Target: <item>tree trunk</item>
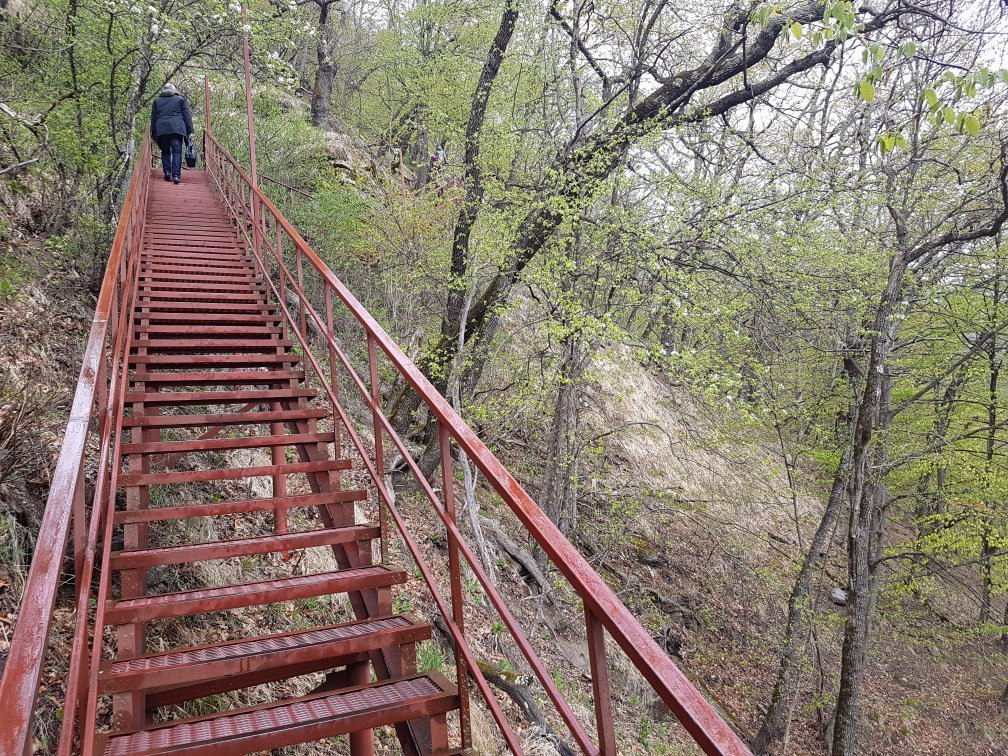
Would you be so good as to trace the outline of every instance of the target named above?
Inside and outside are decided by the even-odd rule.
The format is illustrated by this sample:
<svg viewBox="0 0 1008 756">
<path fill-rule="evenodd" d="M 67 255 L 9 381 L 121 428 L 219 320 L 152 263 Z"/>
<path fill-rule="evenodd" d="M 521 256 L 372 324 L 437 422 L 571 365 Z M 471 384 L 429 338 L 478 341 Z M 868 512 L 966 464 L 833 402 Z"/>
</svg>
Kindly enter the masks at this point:
<svg viewBox="0 0 1008 756">
<path fill-rule="evenodd" d="M 832 751 L 833 756 L 853 756 L 858 750 L 862 684 L 866 666 L 870 626 L 877 590 L 877 573 L 885 519 L 885 489 L 878 478 L 885 463 L 885 446 L 875 441 L 873 431 L 889 426 L 890 379 L 885 365 L 894 343 L 896 326 L 893 311 L 902 294 L 908 264 L 906 255 L 901 252 L 893 256 L 887 281 L 875 310 L 864 388 L 852 439 L 851 458 L 852 462 L 851 507 L 848 541 L 848 613 L 845 626 L 841 662 L 841 675 L 836 707 Z"/>
<path fill-rule="evenodd" d="M 319 4 L 318 38 L 316 44 L 317 66 L 310 111 L 312 124 L 319 129 L 330 126 L 332 114 L 332 99 L 333 85 L 337 69 L 334 57 L 335 51 L 335 31 L 331 16 L 333 0 L 322 0 Z"/>
<path fill-rule="evenodd" d="M 810 598 L 813 573 L 824 556 L 830 534 L 846 499 L 849 479 L 850 447 L 844 451 L 838 470 L 835 474 L 830 493 L 823 515 L 795 581 L 788 603 L 788 617 L 777 676 L 767 712 L 759 731 L 751 744 L 755 754 L 768 753 L 771 744 L 783 736 L 787 726 L 786 716 L 800 666 L 806 620 L 811 608 Z"/>
<path fill-rule="evenodd" d="M 993 312 L 992 332 L 987 342 L 988 374 L 988 398 L 987 407 L 988 423 L 985 454 L 988 477 L 993 473 L 998 415 L 998 386 L 1001 363 L 999 357 L 997 335 L 994 324 L 997 322 L 1000 296 L 1000 277 L 995 277 L 993 282 L 992 307 Z M 982 513 L 980 568 L 981 590 L 981 605 L 978 619 L 981 625 L 990 621 L 992 616 L 992 555 L 997 551 L 991 542 L 992 525 L 991 517 L 995 503 L 988 498 L 986 505 L 987 511 Z"/>
<path fill-rule="evenodd" d="M 565 535 L 571 535 L 577 526 L 576 489 L 574 479 L 577 451 L 577 439 L 582 378 L 590 357 L 576 334 L 570 334 L 564 343 L 564 355 L 561 366 L 553 419 L 546 454 L 546 464 L 541 481 L 538 500 L 545 513 Z"/>
<path fill-rule="evenodd" d="M 449 289 L 438 344 L 421 359 L 419 367 L 443 396 L 449 397 L 448 386 L 457 367 L 463 346 L 472 336 L 467 327 L 470 321 L 469 312 L 476 284 L 472 277 L 469 249 L 470 235 L 481 205 L 483 196 L 482 176 L 479 161 L 480 137 L 485 119 L 489 95 L 515 28 L 518 16 L 517 8 L 509 0 L 502 14 L 497 32 L 491 44 L 472 98 L 465 138 L 464 157 L 464 175 L 466 193 L 457 217 L 453 239 Z M 390 412 L 395 427 L 400 433 L 412 423 L 421 403 L 419 398 L 407 385 L 393 404 Z M 436 459 L 430 449 L 435 439 L 431 435 L 431 424 L 428 420 L 425 436 L 429 448 L 421 455 L 427 466 L 421 466 L 429 474 L 430 461 Z M 470 387 L 474 387 L 473 365 L 469 366 L 462 390 L 461 403 L 465 402 Z M 482 368 L 477 366 L 475 374 L 477 381 Z M 479 359 L 487 359 L 484 353 Z"/>
</svg>

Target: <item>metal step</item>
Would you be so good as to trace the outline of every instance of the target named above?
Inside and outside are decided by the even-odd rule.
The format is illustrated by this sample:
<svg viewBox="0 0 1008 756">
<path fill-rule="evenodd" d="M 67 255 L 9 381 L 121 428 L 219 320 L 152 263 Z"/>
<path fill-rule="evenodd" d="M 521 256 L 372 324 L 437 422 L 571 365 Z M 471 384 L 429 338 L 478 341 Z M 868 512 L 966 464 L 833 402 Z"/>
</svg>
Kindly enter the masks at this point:
<svg viewBox="0 0 1008 756">
<path fill-rule="evenodd" d="M 140 415 L 125 417 L 122 422 L 124 427 L 198 427 L 216 425 L 252 425 L 276 422 L 286 422 L 309 419 L 321 419 L 329 416 L 329 411 L 324 409 L 308 408 L 289 410 L 273 410 L 254 412 L 208 414 L 192 415 Z"/>
<path fill-rule="evenodd" d="M 168 405 L 173 406 L 188 404 L 210 405 L 215 404 L 231 404 L 268 403 L 276 401 L 299 399 L 311 399 L 317 397 L 318 393 L 315 389 L 286 389 L 239 390 L 229 391 L 185 391 L 137 392 L 125 393 L 124 404 L 143 403 L 154 406 Z"/>
<path fill-rule="evenodd" d="M 291 676 L 285 669 L 305 675 L 307 665 L 314 665 L 313 671 L 339 666 L 347 657 L 382 648 L 427 640 L 431 637 L 431 626 L 406 615 L 392 615 L 293 632 L 276 634 L 175 650 L 128 660 L 102 662 L 98 679 L 100 695 L 132 690 L 147 691 L 168 686 L 188 685 L 257 672 L 276 671 L 275 679 Z M 227 685 L 227 679 L 224 684 L 202 694 L 206 695 L 247 686 Z"/>
<path fill-rule="evenodd" d="M 170 312 L 158 311 L 156 312 L 139 314 L 150 323 L 155 324 L 173 323 L 187 325 L 197 325 L 210 323 L 255 325 L 265 323 L 277 324 L 282 320 L 281 316 L 250 312 Z"/>
<path fill-rule="evenodd" d="M 175 441 L 132 443 L 122 444 L 121 454 L 163 454 L 188 453 L 235 449 L 294 446 L 298 444 L 329 443 L 335 441 L 335 435 L 331 432 L 324 433 L 308 433 L 286 434 L 232 438 L 212 438 Z"/>
<path fill-rule="evenodd" d="M 251 385 L 262 385 L 279 383 L 291 380 L 304 381 L 304 370 L 236 371 L 227 372 L 219 371 L 157 372 L 136 371 L 130 374 L 129 379 L 132 383 L 142 383 L 154 385 L 198 386 Z"/>
<path fill-rule="evenodd" d="M 118 625 L 297 600 L 302 599 L 392 586 L 405 583 L 407 579 L 406 572 L 377 565 L 361 568 L 344 569 L 334 572 L 292 577 L 254 583 L 171 593 L 132 599 L 110 600 L 106 602 L 105 625 Z"/>
<path fill-rule="evenodd" d="M 189 291 L 184 292 L 178 291 L 139 291 L 137 307 L 143 307 L 147 302 L 170 301 L 213 302 L 228 301 L 250 303 L 265 302 L 265 296 L 262 291 L 254 294 L 246 293 Z"/>
<path fill-rule="evenodd" d="M 246 350 L 251 351 L 270 350 L 275 352 L 277 348 L 293 348 L 293 342 L 286 339 L 273 339 L 267 334 L 264 338 L 256 339 L 212 339 L 196 337 L 192 338 L 143 338 L 134 340 L 131 346 L 136 349 L 156 350 L 160 352 L 169 350 L 183 353 L 192 352 L 206 352 Z"/>
<path fill-rule="evenodd" d="M 264 292 L 266 288 L 265 284 L 249 282 L 220 283 L 198 282 L 164 281 L 146 281 L 142 280 L 138 282 L 139 296 L 143 297 L 157 291 L 165 291 L 173 293 L 192 292 L 190 291 L 201 292 L 227 293 Z"/>
<path fill-rule="evenodd" d="M 440 674 L 431 672 L 424 675 L 380 681 L 363 686 L 322 693 L 230 711 L 219 714 L 157 725 L 145 730 L 114 735 L 103 745 L 106 756 L 172 753 L 194 755 L 236 756 L 350 733 L 419 718 L 443 715 L 459 707 L 456 688 Z"/>
<path fill-rule="evenodd" d="M 260 325 L 252 326 L 246 325 L 242 326 L 226 325 L 199 324 L 195 325 L 146 325 L 141 328 L 142 333 L 148 337 L 162 334 L 167 338 L 183 336 L 203 337 L 214 336 L 219 337 L 248 338 L 255 336 L 262 338 L 275 337 L 280 338 L 283 334 L 282 328 L 275 326 Z"/>
<path fill-rule="evenodd" d="M 351 469 L 351 460 L 324 460 L 315 462 L 302 462 L 262 466 L 203 470 L 124 474 L 119 476 L 119 487 L 164 485 L 180 483 L 218 481 L 291 474 L 339 471 Z"/>
<path fill-rule="evenodd" d="M 212 542 L 146 549 L 112 552 L 110 565 L 112 570 L 126 570 L 157 566 L 190 563 L 200 561 L 287 552 L 314 547 L 368 541 L 380 537 L 381 531 L 379 527 L 360 525 L 340 528 L 324 528 L 315 530 Z"/>
<path fill-rule="evenodd" d="M 231 366 L 248 367 L 301 362 L 301 357 L 294 354 L 240 354 L 236 355 L 131 355 L 129 359 L 130 365 L 155 365 L 178 368 L 192 366 L 216 366 L 227 367 Z"/>
<path fill-rule="evenodd" d="M 267 303 L 255 304 L 248 304 L 211 301 L 204 303 L 167 301 L 155 303 L 142 303 L 137 306 L 142 309 L 138 316 L 148 313 L 210 313 L 214 312 L 225 313 L 276 313 L 277 309 L 275 305 Z"/>
<path fill-rule="evenodd" d="M 279 508 L 284 509 L 327 506 L 367 500 L 368 496 L 367 491 L 350 489 L 309 495 L 244 500 L 118 511 L 114 513 L 114 522 L 118 524 L 162 521 L 201 517 L 221 516 L 255 512 L 273 511 Z"/>
</svg>

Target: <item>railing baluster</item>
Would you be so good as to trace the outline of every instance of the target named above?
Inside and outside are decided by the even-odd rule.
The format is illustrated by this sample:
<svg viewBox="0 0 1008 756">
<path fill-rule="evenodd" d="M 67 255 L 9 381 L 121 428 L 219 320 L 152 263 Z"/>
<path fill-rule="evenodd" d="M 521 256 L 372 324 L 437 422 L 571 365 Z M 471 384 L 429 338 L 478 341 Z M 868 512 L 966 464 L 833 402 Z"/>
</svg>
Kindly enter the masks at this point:
<svg viewBox="0 0 1008 756">
<path fill-rule="evenodd" d="M 324 299 L 326 312 L 326 342 L 328 350 L 330 382 L 334 400 L 339 397 L 339 386 L 336 369 L 337 359 L 333 343 L 335 339 L 331 287 L 323 280 Z M 341 459 L 342 447 L 337 408 L 333 401 L 334 459 Z"/>
<path fill-rule="evenodd" d="M 594 701 L 600 754 L 604 756 L 613 756 L 617 753 L 613 723 L 610 682 L 603 626 L 592 610 L 586 604 L 585 611 L 587 643 L 589 652 Z"/>
<path fill-rule="evenodd" d="M 84 470 L 84 459 L 82 456 L 75 489 L 72 509 L 73 529 L 73 544 L 75 587 L 75 591 L 79 592 L 82 586 L 85 542 L 86 538 L 86 516 Z"/>
<path fill-rule="evenodd" d="M 305 335 L 306 341 L 308 337 L 306 318 L 306 312 L 305 303 L 307 296 L 304 290 L 303 261 L 301 246 L 296 246 L 296 263 L 298 282 L 299 310 L 299 320 L 301 332 Z"/>
<path fill-rule="evenodd" d="M 385 471 L 382 432 L 382 428 L 379 417 L 381 401 L 375 340 L 372 334 L 367 332 L 367 346 L 370 378 L 371 394 L 373 402 L 374 459 L 376 474 L 379 480 L 384 481 L 385 477 Z M 388 556 L 388 551 L 385 503 L 379 495 L 378 500 L 378 513 L 380 532 L 381 556 L 381 562 L 386 563 Z"/>
<path fill-rule="evenodd" d="M 462 589 L 458 539 L 449 529 L 448 536 L 448 557 L 453 619 L 460 632 L 464 634 L 464 599 Z M 448 430 L 442 423 L 438 423 L 438 430 L 443 493 L 446 514 L 453 524 L 457 524 L 454 494 L 454 480 L 451 455 L 451 438 Z M 455 652 L 456 671 L 459 700 L 459 717 L 463 749 L 471 748 L 471 730 L 468 688 L 468 670 L 462 654 Z"/>
</svg>

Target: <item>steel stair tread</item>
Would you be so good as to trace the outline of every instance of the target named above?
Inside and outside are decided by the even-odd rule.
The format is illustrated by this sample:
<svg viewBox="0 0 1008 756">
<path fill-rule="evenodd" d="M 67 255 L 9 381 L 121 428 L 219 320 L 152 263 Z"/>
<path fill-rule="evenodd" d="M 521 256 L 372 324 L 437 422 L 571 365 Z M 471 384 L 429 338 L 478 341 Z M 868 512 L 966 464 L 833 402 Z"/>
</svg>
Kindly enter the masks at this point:
<svg viewBox="0 0 1008 756">
<path fill-rule="evenodd" d="M 279 434 L 261 436 L 250 436 L 235 438 L 223 438 L 191 439 L 179 441 L 140 442 L 122 444 L 121 454 L 154 454 L 195 453 L 221 450 L 289 446 L 301 444 L 329 443 L 335 441 L 335 434 L 331 432 Z"/>
<path fill-rule="evenodd" d="M 217 312 L 225 314 L 232 313 L 271 313 L 276 314 L 277 307 L 267 302 L 259 304 L 248 304 L 221 302 L 212 302 L 202 303 L 168 301 L 159 303 L 140 303 L 137 308 L 140 315 L 151 313 L 210 313 Z"/>
<path fill-rule="evenodd" d="M 136 371 L 130 374 L 129 379 L 132 383 L 136 383 L 189 386 L 254 385 L 279 383 L 291 380 L 304 381 L 304 370 L 236 371 L 227 372 L 217 371 L 157 372 Z"/>
<path fill-rule="evenodd" d="M 357 525 L 345 527 L 320 529 L 193 544 L 112 552 L 110 565 L 113 570 L 137 569 L 143 567 L 159 566 L 292 551 L 320 546 L 325 546 L 371 540 L 381 536 L 380 528 L 368 525 Z"/>
<path fill-rule="evenodd" d="M 132 623 L 254 606 L 391 586 L 405 583 L 408 579 L 405 571 L 393 569 L 380 565 L 346 569 L 337 571 L 213 588 L 169 593 L 130 599 L 107 600 L 105 611 L 105 626 Z"/>
<path fill-rule="evenodd" d="M 210 302 L 229 301 L 251 303 L 265 302 L 265 296 L 264 292 L 245 293 L 241 292 L 217 292 L 187 291 L 146 291 L 140 290 L 138 294 L 138 307 L 143 307 L 145 302 L 152 301 L 172 301 Z"/>
<path fill-rule="evenodd" d="M 118 524 L 138 522 L 152 522 L 202 517 L 220 516 L 263 511 L 273 511 L 279 508 L 294 508 L 326 506 L 367 500 L 367 492 L 359 489 L 346 489 L 342 490 L 305 495 L 194 504 L 175 506 L 115 511 L 114 522 Z"/>
<path fill-rule="evenodd" d="M 239 390 L 229 391 L 181 391 L 135 392 L 125 393 L 124 404 L 141 403 L 152 405 L 167 405 L 171 406 L 189 404 L 209 405 L 214 404 L 246 404 L 254 402 L 262 403 L 298 399 L 311 399 L 317 397 L 318 393 L 315 389 L 286 389 Z"/>
<path fill-rule="evenodd" d="M 161 365 L 177 367 L 184 366 L 211 366 L 215 365 L 224 366 L 266 366 L 274 364 L 299 363 L 302 358 L 292 352 L 283 354 L 240 354 L 206 355 L 202 354 L 190 355 L 129 355 L 129 361 L 131 365 Z"/>
<path fill-rule="evenodd" d="M 265 323 L 280 323 L 281 317 L 277 315 L 257 313 L 253 311 L 243 312 L 174 312 L 156 311 L 147 313 L 142 313 L 143 319 L 152 324 L 176 323 L 190 325 L 210 324 L 215 323 L 255 325 Z"/>
<path fill-rule="evenodd" d="M 457 709 L 458 701 L 455 686 L 437 672 L 379 681 L 355 687 L 224 712 L 219 714 L 170 722 L 137 731 L 112 735 L 104 746 L 106 756 L 133 754 L 181 753 L 188 754 L 212 753 L 216 756 L 247 753 L 324 738 L 421 717 L 429 717 Z"/>
<path fill-rule="evenodd" d="M 289 349 L 294 345 L 292 341 L 285 339 L 274 339 L 269 335 L 259 339 L 223 339 L 189 338 L 143 338 L 132 341 L 132 348 L 162 351 L 173 350 L 181 350 L 180 353 L 226 350 L 231 351 L 243 349 L 248 350 L 275 350 L 279 348 Z"/>
<path fill-rule="evenodd" d="M 124 427 L 198 427 L 214 425 L 254 425 L 266 423 L 313 419 L 321 419 L 329 416 L 329 410 L 317 408 L 274 410 L 250 412 L 183 415 L 136 415 L 124 417 L 122 423 Z"/>
<path fill-rule="evenodd" d="M 102 694 L 128 690 L 145 690 L 183 682 L 188 683 L 243 672 L 250 672 L 268 667 L 302 663 L 312 658 L 332 658 L 397 644 L 427 640 L 431 634 L 431 626 L 407 615 L 397 614 L 302 630 L 241 639 L 226 642 L 183 648 L 126 660 L 103 661 L 99 671 L 99 689 Z"/>
<path fill-rule="evenodd" d="M 247 338 L 254 336 L 265 338 L 274 336 L 280 338 L 283 334 L 283 329 L 278 326 L 259 325 L 251 326 L 217 325 L 206 323 L 194 325 L 156 325 L 150 324 L 138 326 L 141 333 L 148 335 L 163 334 L 165 338 L 184 336 L 230 336 L 236 338 Z"/>
<path fill-rule="evenodd" d="M 347 470 L 351 468 L 351 461 L 347 459 L 278 464 L 265 466 L 247 466 L 236 468 L 222 468 L 203 470 L 124 474 L 119 476 L 119 487 L 165 485 L 179 483 L 202 482 L 305 473 L 327 472 Z"/>
</svg>

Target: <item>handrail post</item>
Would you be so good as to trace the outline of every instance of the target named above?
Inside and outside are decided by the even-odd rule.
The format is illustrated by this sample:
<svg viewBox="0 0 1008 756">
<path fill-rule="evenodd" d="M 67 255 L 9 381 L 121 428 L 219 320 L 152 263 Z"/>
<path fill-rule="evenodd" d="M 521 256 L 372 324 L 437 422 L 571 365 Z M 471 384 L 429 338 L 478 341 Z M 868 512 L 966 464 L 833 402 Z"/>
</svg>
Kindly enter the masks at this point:
<svg viewBox="0 0 1008 756">
<path fill-rule="evenodd" d="M 210 95 L 209 75 L 204 75 L 204 113 L 205 117 L 204 128 L 204 139 L 206 135 L 211 133 L 211 118 Z M 205 157 L 207 152 L 206 148 L 206 144 L 204 144 L 204 162 L 207 162 Z"/>
<path fill-rule="evenodd" d="M 464 634 L 464 599 L 462 591 L 458 538 L 449 530 L 447 538 L 449 569 L 453 619 L 460 633 Z M 443 423 L 438 422 L 438 430 L 443 493 L 445 511 L 452 524 L 457 524 L 454 494 L 454 480 L 451 455 L 451 436 Z M 468 687 L 468 670 L 464 659 L 456 648 L 455 658 L 456 662 L 457 689 L 459 700 L 459 719 L 463 750 L 471 747 L 471 730 Z"/>
<path fill-rule="evenodd" d="M 337 359 L 334 343 L 335 338 L 332 299 L 332 290 L 328 283 L 323 280 L 323 287 L 326 316 L 326 343 L 328 350 L 330 381 L 330 386 L 332 390 L 334 399 L 339 396 L 339 386 L 336 367 Z M 333 407 L 334 459 L 340 459 L 342 455 L 342 442 L 338 422 L 339 414 L 334 400 Z"/>
<path fill-rule="evenodd" d="M 305 337 L 307 343 L 308 340 L 306 310 L 306 304 L 307 296 L 304 290 L 303 261 L 301 246 L 296 246 L 296 264 L 298 281 L 299 311 L 299 324 L 302 333 Z"/>
<path fill-rule="evenodd" d="M 617 752 L 613 724 L 611 692 L 603 626 L 592 610 L 586 604 L 585 613 L 587 642 L 589 653 L 592 685 L 599 745 L 599 751 L 602 756 L 615 756 Z"/>
<path fill-rule="evenodd" d="M 371 395 L 373 403 L 372 413 L 373 417 L 375 468 L 378 479 L 384 481 L 385 475 L 382 429 L 380 419 L 380 408 L 381 400 L 378 371 L 375 337 L 368 330 L 367 335 L 367 345 L 370 381 Z M 380 533 L 381 555 L 381 562 L 386 564 L 388 555 L 386 506 L 382 497 L 378 495 L 378 513 Z"/>
<path fill-rule="evenodd" d="M 83 572 L 85 543 L 86 537 L 86 517 L 84 471 L 84 457 L 81 458 L 75 489 L 72 508 L 73 532 L 73 548 L 75 587 L 75 594 L 81 590 L 84 579 Z"/>
</svg>

